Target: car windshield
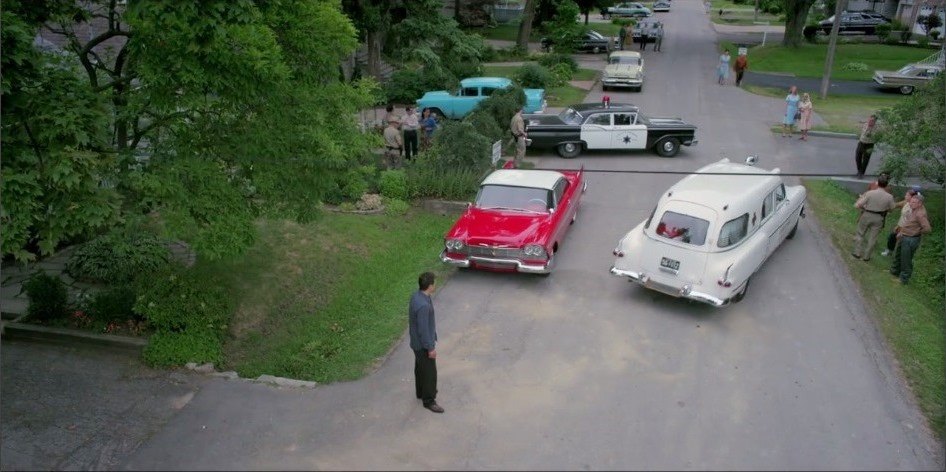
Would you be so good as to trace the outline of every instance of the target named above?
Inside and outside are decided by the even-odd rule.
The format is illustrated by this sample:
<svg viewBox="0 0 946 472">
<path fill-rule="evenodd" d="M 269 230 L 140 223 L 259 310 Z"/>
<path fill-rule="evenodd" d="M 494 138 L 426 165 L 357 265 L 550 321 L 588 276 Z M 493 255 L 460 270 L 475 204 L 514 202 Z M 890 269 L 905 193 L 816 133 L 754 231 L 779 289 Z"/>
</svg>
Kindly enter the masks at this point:
<svg viewBox="0 0 946 472">
<path fill-rule="evenodd" d="M 670 211 L 666 211 L 663 215 L 656 228 L 656 234 L 664 238 L 675 240 L 694 245 L 701 246 L 705 243 L 709 222 L 703 219 Z"/>
<path fill-rule="evenodd" d="M 586 37 L 590 39 L 604 39 L 604 36 L 599 33 L 595 31 L 589 31 L 586 33 Z"/>
<path fill-rule="evenodd" d="M 907 75 L 909 74 L 916 68 L 912 65 L 908 65 L 903 67 L 897 71 L 898 74 Z"/>
<path fill-rule="evenodd" d="M 640 58 L 636 57 L 626 56 L 612 56 L 609 60 L 609 64 L 616 64 L 639 65 L 640 63 Z"/>
<path fill-rule="evenodd" d="M 543 213 L 548 211 L 550 190 L 541 188 L 495 185 L 484 185 L 479 189 L 475 202 L 475 206 L 482 209 L 493 209 Z"/>
<path fill-rule="evenodd" d="M 559 117 L 564 123 L 576 125 L 581 123 L 583 119 L 582 115 L 578 112 L 570 108 L 567 108 L 559 114 Z"/>
</svg>

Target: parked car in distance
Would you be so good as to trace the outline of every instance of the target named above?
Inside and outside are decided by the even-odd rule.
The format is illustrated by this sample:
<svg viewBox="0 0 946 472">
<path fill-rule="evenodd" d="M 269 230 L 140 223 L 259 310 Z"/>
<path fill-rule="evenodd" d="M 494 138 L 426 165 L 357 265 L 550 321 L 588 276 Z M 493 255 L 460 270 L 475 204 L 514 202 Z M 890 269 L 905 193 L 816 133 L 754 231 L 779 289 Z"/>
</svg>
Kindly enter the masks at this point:
<svg viewBox="0 0 946 472">
<path fill-rule="evenodd" d="M 751 278 L 784 240 L 795 237 L 799 219 L 804 216 L 806 189 L 802 186 L 785 186 L 779 174 L 779 168 L 767 171 L 754 167 L 755 157 L 750 156 L 745 164 L 731 163 L 727 159 L 708 165 L 685 177 L 663 193 L 651 215 L 624 235 L 613 251 L 615 260 L 610 273 L 641 285 L 647 289 L 720 307 L 743 299 L 748 290 Z"/>
<path fill-rule="evenodd" d="M 588 52 L 596 54 L 602 52 L 606 52 L 610 50 L 613 44 L 617 44 L 618 38 L 604 36 L 596 31 L 589 30 L 582 34 L 581 38 L 577 40 L 574 46 L 575 50 L 581 52 Z M 540 41 L 543 49 L 548 52 L 554 47 L 554 41 L 552 38 L 543 37 Z"/>
<path fill-rule="evenodd" d="M 641 3 L 635 2 L 622 2 L 607 9 L 608 17 L 627 17 L 638 18 L 647 17 L 652 14 L 651 10 L 646 7 Z"/>
<path fill-rule="evenodd" d="M 841 18 L 841 23 L 839 27 L 839 33 L 849 33 L 858 32 L 871 35 L 876 34 L 876 27 L 880 24 L 887 24 L 890 22 L 882 17 L 860 13 L 850 12 L 843 12 Z M 832 16 L 819 22 L 819 28 L 825 34 L 830 34 L 835 18 L 834 14 Z"/>
<path fill-rule="evenodd" d="M 609 55 L 608 64 L 605 68 L 602 75 L 602 90 L 607 91 L 609 87 L 628 87 L 633 88 L 639 91 L 642 89 L 644 80 L 644 61 L 639 52 L 633 51 L 614 51 Z"/>
<path fill-rule="evenodd" d="M 897 71 L 887 71 L 879 70 L 874 72 L 873 79 L 879 88 L 893 88 L 898 89 L 901 94 L 907 95 L 912 94 L 916 87 L 924 85 L 943 72 L 944 66 L 936 64 L 925 64 L 914 63 L 906 65 Z"/>
<path fill-rule="evenodd" d="M 506 168 L 494 171 L 484 179 L 474 201 L 458 219 L 445 236 L 445 248 L 441 254 L 441 261 L 454 266 L 495 271 L 549 274 L 554 267 L 556 254 L 560 250 L 569 227 L 576 219 L 581 197 L 587 187 L 583 170 L 529 170 Z"/>
<path fill-rule="evenodd" d="M 461 119 L 473 111 L 478 103 L 488 97 L 497 90 L 511 87 L 513 83 L 510 79 L 499 77 L 478 77 L 461 80 L 459 90 L 454 93 L 443 91 L 426 92 L 423 97 L 416 101 L 418 109 L 429 108 L 440 116 L 452 119 Z M 542 112 L 546 107 L 545 89 L 524 89 L 526 100 L 525 113 L 535 113 Z"/>
<path fill-rule="evenodd" d="M 653 12 L 669 12 L 671 7 L 670 1 L 664 0 L 658 0 L 653 3 L 651 8 Z"/>
<path fill-rule="evenodd" d="M 565 158 L 574 158 L 584 150 L 626 150 L 653 149 L 662 157 L 673 157 L 678 153 L 681 145 L 689 146 L 697 144 L 695 137 L 696 127 L 677 118 L 662 118 L 645 116 L 635 105 L 612 103 L 606 106 L 599 103 L 574 104 L 558 114 L 532 114 L 524 116 L 530 146 L 536 148 L 555 148 L 558 154 Z"/>
</svg>

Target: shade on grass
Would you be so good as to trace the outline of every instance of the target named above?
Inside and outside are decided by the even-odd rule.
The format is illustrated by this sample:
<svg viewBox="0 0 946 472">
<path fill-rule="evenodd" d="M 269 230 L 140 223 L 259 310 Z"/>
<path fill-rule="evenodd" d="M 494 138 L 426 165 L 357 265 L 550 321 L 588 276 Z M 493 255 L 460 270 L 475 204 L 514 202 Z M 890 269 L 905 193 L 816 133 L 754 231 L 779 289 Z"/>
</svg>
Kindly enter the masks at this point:
<svg viewBox="0 0 946 472">
<path fill-rule="evenodd" d="M 936 52 L 935 50 L 910 46 L 874 44 L 838 44 L 832 70 L 832 79 L 841 80 L 872 80 L 874 70 L 897 70 L 908 63 L 922 60 Z M 752 48 L 749 52 L 750 70 L 758 72 L 772 72 L 793 74 L 800 77 L 822 77 L 827 53 L 827 45 L 806 43 L 797 49 L 788 48 L 777 45 Z M 867 70 L 861 71 L 844 70 L 849 63 L 862 63 L 867 65 Z"/>
</svg>

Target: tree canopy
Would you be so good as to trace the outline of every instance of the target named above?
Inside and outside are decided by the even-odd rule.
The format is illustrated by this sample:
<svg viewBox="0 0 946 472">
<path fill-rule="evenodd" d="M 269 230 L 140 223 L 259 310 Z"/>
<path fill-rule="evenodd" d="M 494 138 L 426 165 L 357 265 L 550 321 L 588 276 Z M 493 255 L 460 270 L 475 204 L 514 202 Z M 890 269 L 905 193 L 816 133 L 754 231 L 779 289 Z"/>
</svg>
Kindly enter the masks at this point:
<svg viewBox="0 0 946 472">
<path fill-rule="evenodd" d="M 879 114 L 879 128 L 877 140 L 885 149 L 883 169 L 889 172 L 892 178 L 898 181 L 909 175 L 918 175 L 925 180 L 943 185 L 946 174 L 946 75 L 940 74 L 935 80 L 923 87 L 916 89 L 913 95 L 906 98 L 893 107 L 883 110 Z"/>
<path fill-rule="evenodd" d="M 374 81 L 341 82 L 339 64 L 358 47 L 357 32 L 337 0 L 213 0 L 185 4 L 169 0 L 120 3 L 106 0 L 79 4 L 70 0 L 25 1 L 3 0 L 3 88 L 2 251 L 23 260 L 49 253 L 62 244 L 118 224 L 146 224 L 168 237 L 185 239 L 204 255 L 220 256 L 242 250 L 253 241 L 253 219 L 262 213 L 305 219 L 314 217 L 319 200 L 338 176 L 370 151 L 373 139 L 359 131 L 356 112 L 377 100 Z M 65 39 L 63 48 L 37 49 L 32 43 L 41 28 Z M 87 26 L 93 35 L 77 33 Z"/>
</svg>

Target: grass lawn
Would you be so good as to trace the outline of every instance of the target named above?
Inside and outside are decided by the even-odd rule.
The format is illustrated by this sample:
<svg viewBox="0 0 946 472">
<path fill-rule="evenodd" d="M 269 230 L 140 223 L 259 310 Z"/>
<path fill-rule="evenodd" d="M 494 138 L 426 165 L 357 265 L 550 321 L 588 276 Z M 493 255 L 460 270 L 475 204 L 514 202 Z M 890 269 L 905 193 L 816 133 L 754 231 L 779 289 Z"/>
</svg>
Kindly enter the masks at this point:
<svg viewBox="0 0 946 472">
<path fill-rule="evenodd" d="M 854 80 L 871 81 L 875 70 L 897 70 L 905 64 L 923 59 L 935 53 L 937 50 L 908 46 L 877 44 L 838 44 L 832 70 L 831 78 L 835 80 Z M 751 48 L 749 52 L 750 69 L 759 72 L 767 72 L 790 73 L 800 77 L 822 78 L 828 45 L 804 43 L 798 50 L 775 45 L 759 46 Z M 845 66 L 850 63 L 862 63 L 867 65 L 867 69 L 861 71 L 845 70 Z"/>
<path fill-rule="evenodd" d="M 724 15 L 719 15 L 720 8 L 717 7 L 710 11 L 711 21 L 718 24 L 739 25 L 743 26 L 754 25 L 758 22 L 767 22 L 771 25 L 779 25 L 784 23 L 779 16 L 761 12 L 756 16 L 752 8 L 739 8 L 735 10 L 724 8 Z"/>
<path fill-rule="evenodd" d="M 868 263 L 854 259 L 849 255 L 856 224 L 856 214 L 853 206 L 856 196 L 833 182 L 822 180 L 805 180 L 810 208 L 822 227 L 826 229 L 859 286 L 872 315 L 891 348 L 935 433 L 941 439 L 944 433 L 944 396 L 946 392 L 946 376 L 944 372 L 944 316 L 943 287 L 944 193 L 940 191 L 925 191 L 927 207 L 934 233 L 924 237 L 914 261 L 914 273 L 909 285 L 903 286 L 889 275 L 890 258 L 878 255 L 885 244 L 887 234 L 899 216 L 898 212 L 890 216 L 875 254 Z M 903 194 L 903 189 L 896 189 L 894 194 L 899 200 Z"/>
<path fill-rule="evenodd" d="M 240 259 L 226 261 L 200 261 L 198 270 L 214 272 L 225 277 L 228 290 L 238 302 L 238 308 L 229 325 L 229 336 L 225 343 L 225 369 L 233 369 L 245 378 L 266 374 L 316 381 L 322 383 L 359 378 L 369 371 L 403 334 L 406 326 L 406 306 L 420 273 L 429 269 L 444 275 L 450 272 L 438 260 L 443 236 L 455 218 L 413 210 L 406 216 L 362 215 L 327 213 L 317 221 L 304 224 L 287 221 L 262 220 L 258 223 L 259 239 L 252 249 Z"/>
<path fill-rule="evenodd" d="M 570 85 L 546 89 L 546 99 L 549 107 L 561 107 L 583 102 L 588 90 Z M 494 66 L 488 65 L 484 67 L 484 74 L 488 76 L 509 77 L 510 79 L 518 68 L 517 66 Z M 579 69 L 573 76 L 573 80 L 581 80 L 583 81 L 594 80 L 598 73 L 598 71 L 587 69 Z"/>
<path fill-rule="evenodd" d="M 860 122 L 865 120 L 870 114 L 883 108 L 892 107 L 904 98 L 896 95 L 886 96 L 830 95 L 823 101 L 818 95 L 818 91 L 807 91 L 811 94 L 815 113 L 819 115 L 827 122 L 827 126 L 817 126 L 812 129 L 818 130 L 847 133 L 859 133 L 862 125 Z M 783 99 L 787 93 L 785 90 L 747 85 L 743 88 L 755 94 Z"/>
</svg>

